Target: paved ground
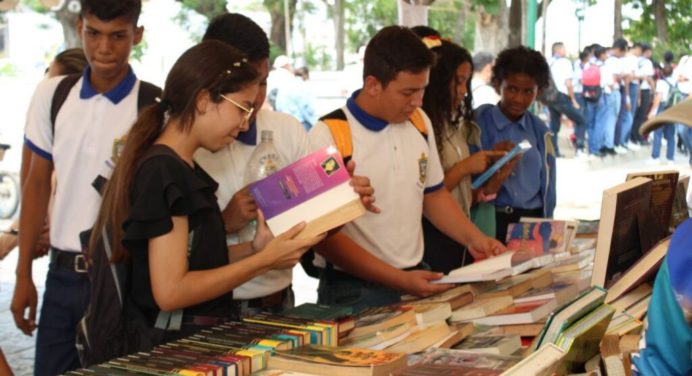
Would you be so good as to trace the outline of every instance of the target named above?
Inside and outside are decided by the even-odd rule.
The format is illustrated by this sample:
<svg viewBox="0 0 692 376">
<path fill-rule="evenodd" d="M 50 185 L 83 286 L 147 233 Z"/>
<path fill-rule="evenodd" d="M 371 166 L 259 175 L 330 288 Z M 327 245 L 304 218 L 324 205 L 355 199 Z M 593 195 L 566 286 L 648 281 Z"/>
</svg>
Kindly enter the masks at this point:
<svg viewBox="0 0 692 376">
<path fill-rule="evenodd" d="M 558 206 L 555 214 L 557 218 L 572 218 L 593 219 L 599 217 L 601 196 L 603 190 L 624 181 L 626 174 L 631 171 L 677 169 L 683 174 L 691 175 L 692 171 L 685 156 L 678 156 L 674 165 L 662 166 L 645 163 L 649 156 L 649 148 L 623 156 L 610 157 L 594 161 L 572 159 L 573 152 L 566 142 L 566 129 L 561 135 L 561 149 L 567 158 L 558 159 Z M 17 253 L 13 251 L 0 265 L 0 345 L 16 375 L 31 375 L 33 366 L 33 354 L 34 338 L 25 336 L 16 329 L 9 309 L 14 283 L 14 271 Z M 299 267 L 294 274 L 294 286 L 297 304 L 316 300 L 316 280 L 308 278 Z M 41 295 L 47 266 L 47 259 L 43 258 L 34 262 L 34 278 Z M 8 227 L 9 221 L 0 221 L 0 229 Z"/>
</svg>

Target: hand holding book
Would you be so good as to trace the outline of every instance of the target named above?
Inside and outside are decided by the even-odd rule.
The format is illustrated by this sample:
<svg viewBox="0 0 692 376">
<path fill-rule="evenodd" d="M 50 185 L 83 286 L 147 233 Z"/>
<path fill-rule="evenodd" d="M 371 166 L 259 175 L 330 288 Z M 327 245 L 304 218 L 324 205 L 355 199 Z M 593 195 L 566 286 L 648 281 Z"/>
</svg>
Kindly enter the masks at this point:
<svg viewBox="0 0 692 376">
<path fill-rule="evenodd" d="M 502 183 L 509 175 L 523 152 L 531 148 L 531 144 L 526 140 L 524 140 L 516 145 L 508 152 L 504 156 L 498 160 L 472 183 L 472 189 L 477 189 L 483 186 L 487 181 L 493 177 L 496 179 L 491 186 L 494 190 L 484 189 L 484 194 L 489 194 L 496 193 Z M 509 145 L 499 144 L 495 146 L 502 148 Z"/>
<path fill-rule="evenodd" d="M 301 257 L 308 249 L 321 241 L 325 238 L 326 233 L 306 238 L 297 238 L 297 236 L 306 226 L 306 222 L 300 222 L 285 232 L 273 238 L 261 211 L 258 211 L 257 230 L 252 243 L 253 250 L 262 254 L 263 258 L 267 263 L 267 267 L 271 269 L 284 269 L 291 268 L 299 262 Z M 267 243 L 267 239 L 270 239 Z"/>
<path fill-rule="evenodd" d="M 369 177 L 354 175 L 356 166 L 355 161 L 351 160 L 346 165 L 347 171 L 351 177 L 351 181 L 350 183 L 354 190 L 360 197 L 361 201 L 367 210 L 376 214 L 380 213 L 381 209 L 374 205 L 375 202 L 374 189 L 371 185 Z"/>
</svg>

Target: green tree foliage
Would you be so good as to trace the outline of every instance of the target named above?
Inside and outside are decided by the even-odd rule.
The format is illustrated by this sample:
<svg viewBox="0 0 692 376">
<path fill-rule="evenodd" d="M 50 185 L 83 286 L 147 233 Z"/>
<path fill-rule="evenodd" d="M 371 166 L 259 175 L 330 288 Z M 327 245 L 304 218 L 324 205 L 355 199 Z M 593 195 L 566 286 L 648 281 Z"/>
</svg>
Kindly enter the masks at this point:
<svg viewBox="0 0 692 376">
<path fill-rule="evenodd" d="M 676 56 L 689 53 L 692 45 L 692 10 L 692 0 L 669 0 L 664 2 L 665 6 L 665 17 L 657 21 L 655 17 L 655 5 L 656 1 L 644 0 L 625 0 L 625 3 L 629 3 L 633 6 L 642 10 L 642 15 L 636 19 L 628 19 L 629 27 L 624 30 L 624 34 L 627 39 L 631 41 L 640 41 L 652 43 L 655 47 L 656 57 L 660 60 L 663 51 L 670 50 L 674 52 Z M 658 40 L 656 22 L 661 22 L 666 26 L 668 39 L 667 43 L 662 43 Z"/>
<path fill-rule="evenodd" d="M 198 13 L 210 19 L 218 15 L 226 12 L 227 0 L 176 0 L 182 3 L 182 5 L 189 9 L 193 10 Z"/>
<path fill-rule="evenodd" d="M 443 37 L 448 38 L 472 51 L 475 35 L 475 29 L 476 15 L 470 11 L 470 7 L 466 6 L 469 0 L 453 0 L 443 1 L 437 0 L 429 9 L 428 18 L 429 26 L 439 31 Z"/>
<path fill-rule="evenodd" d="M 348 49 L 352 51 L 357 51 L 360 46 L 365 45 L 376 32 L 383 27 L 397 23 L 398 12 L 397 7 L 397 2 L 392 0 L 352 0 L 345 2 L 346 12 L 346 37 Z"/>
</svg>

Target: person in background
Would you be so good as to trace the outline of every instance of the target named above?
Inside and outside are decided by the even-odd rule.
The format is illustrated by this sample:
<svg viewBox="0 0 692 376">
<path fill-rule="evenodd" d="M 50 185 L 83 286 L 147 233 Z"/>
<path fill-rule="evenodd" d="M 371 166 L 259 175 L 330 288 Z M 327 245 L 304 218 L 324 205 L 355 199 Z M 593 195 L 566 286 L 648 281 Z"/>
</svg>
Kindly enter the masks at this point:
<svg viewBox="0 0 692 376">
<path fill-rule="evenodd" d="M 651 59 L 653 53 L 651 45 L 647 43 L 641 43 L 641 54 L 639 61 L 637 72 L 637 76 L 640 80 L 640 90 L 639 101 L 633 121 L 630 142 L 640 145 L 647 143 L 639 133 L 639 128 L 646 120 L 652 106 L 653 96 L 656 86 L 654 65 Z"/>
<path fill-rule="evenodd" d="M 597 115 L 600 122 L 603 122 L 603 135 L 600 152 L 601 156 L 620 154 L 625 154 L 628 150 L 621 140 L 620 136 L 625 129 L 631 126 L 631 116 L 630 111 L 626 106 L 629 90 L 629 78 L 624 74 L 625 58 L 625 52 L 627 48 L 627 41 L 621 38 L 615 41 L 604 61 L 599 58 L 603 63 L 601 78 L 602 86 L 604 86 L 604 94 L 612 94 L 606 98 L 610 98 L 610 102 L 606 103 L 603 111 L 607 111 L 602 115 Z M 620 106 L 616 105 L 619 100 Z M 614 122 L 612 119 L 613 115 L 615 118 Z"/>
<path fill-rule="evenodd" d="M 665 63 L 662 72 L 663 77 L 658 80 L 656 84 L 656 91 L 651 110 L 648 116 L 649 119 L 654 117 L 659 113 L 670 107 L 672 104 L 668 103 L 670 91 L 675 87 L 675 82 L 672 80 L 673 68 L 669 63 Z M 652 151 L 650 163 L 660 164 L 660 155 L 662 143 L 664 137 L 666 141 L 666 164 L 674 164 L 675 146 L 675 124 L 665 124 L 654 131 Z"/>
<path fill-rule="evenodd" d="M 552 142 L 551 132 L 542 120 L 528 110 L 536 98 L 549 85 L 550 69 L 545 59 L 539 52 L 522 46 L 503 50 L 498 56 L 493 68 L 492 81 L 501 98 L 497 105 L 484 105 L 476 111 L 476 121 L 482 129 L 481 138 L 482 147 L 486 150 L 492 149 L 498 142 L 509 142 L 513 145 L 527 139 L 532 147 L 521 155 L 514 170 L 502 185 L 493 203 L 496 208 L 496 240 L 505 241 L 508 223 L 518 222 L 521 217 L 535 217 L 552 218 L 556 202 L 556 175 L 555 152 Z"/>
<path fill-rule="evenodd" d="M 553 133 L 553 142 L 557 156 L 561 156 L 558 145 L 558 136 L 561 126 L 561 118 L 563 114 L 574 123 L 574 132 L 576 136 L 576 144 L 577 154 L 580 156 L 584 154 L 584 139 L 586 127 L 584 117 L 580 110 L 580 106 L 575 96 L 573 85 L 574 72 L 571 61 L 566 57 L 566 48 L 562 42 L 555 42 L 552 47 L 552 55 L 548 62 L 555 85 L 559 93 L 557 99 L 549 103 L 548 107 L 550 115 L 550 128 Z"/>
<path fill-rule="evenodd" d="M 471 218 L 471 209 L 472 205 L 493 197 L 501 183 L 500 176 L 507 176 L 507 169 L 495 175 L 494 180 L 475 192 L 471 191 L 471 175 L 482 173 L 505 152 L 493 150 L 489 151 L 481 150 L 471 154 L 469 146 L 474 145 L 476 150 L 480 149 L 480 129 L 472 118 L 472 109 L 473 97 L 470 90 L 470 80 L 473 69 L 471 56 L 467 50 L 449 41 L 427 37 L 422 37 L 424 42 L 436 56 L 436 64 L 431 68 L 429 82 L 424 95 L 422 108 L 430 118 L 438 151 L 444 174 L 444 184 L 462 208 L 467 217 Z M 475 261 L 466 248 L 440 231 L 427 219 L 423 217 L 424 253 L 423 261 L 430 266 L 431 270 L 445 273 Z"/>
<path fill-rule="evenodd" d="M 681 57 L 673 73 L 673 78 L 677 84 L 678 88 L 683 95 L 687 98 L 692 94 L 692 55 L 686 54 Z M 682 143 L 684 152 L 688 155 L 690 167 L 692 164 L 692 128 L 684 126 L 683 124 L 676 124 L 676 130 Z"/>
<path fill-rule="evenodd" d="M 293 67 L 293 60 L 285 55 L 280 55 L 274 60 L 273 69 L 269 74 L 268 81 L 268 96 L 269 102 L 275 111 L 287 113 L 298 119 L 303 125 L 307 132 L 317 122 L 317 118 L 314 108 L 313 99 L 307 86 L 303 80 L 296 77 Z"/>
<path fill-rule="evenodd" d="M 45 71 L 45 77 L 49 78 L 58 76 L 82 73 L 87 65 L 87 61 L 82 48 L 72 48 L 64 51 L 56 55 L 54 59 Z M 18 244 L 19 219 L 15 219 L 6 230 L 0 231 L 0 260 L 4 259 Z M 34 252 L 34 258 L 46 255 L 50 248 L 48 217 L 38 242 L 38 246 Z M 22 151 L 22 162 L 20 170 L 20 183 L 24 182 L 28 173 L 32 157 L 32 153 L 28 146 L 24 145 Z M 55 188 L 53 183 L 51 198 L 53 197 Z M 51 205 L 49 205 L 49 214 Z"/>
<path fill-rule="evenodd" d="M 495 57 L 492 53 L 486 52 L 477 52 L 473 57 L 473 65 L 474 69 L 473 76 L 471 83 L 471 93 L 473 97 L 473 108 L 474 110 L 484 104 L 497 104 L 500 98 L 491 83 L 492 68 L 494 63 Z"/>
<path fill-rule="evenodd" d="M 616 135 L 615 144 L 630 150 L 637 151 L 641 147 L 631 141 L 632 133 L 632 128 L 639 101 L 640 83 L 641 79 L 638 75 L 639 66 L 639 62 L 641 55 L 641 43 L 635 42 L 628 50 L 621 60 L 622 64 L 622 78 L 624 86 L 624 107 L 620 110 L 625 111 L 620 133 Z"/>
</svg>

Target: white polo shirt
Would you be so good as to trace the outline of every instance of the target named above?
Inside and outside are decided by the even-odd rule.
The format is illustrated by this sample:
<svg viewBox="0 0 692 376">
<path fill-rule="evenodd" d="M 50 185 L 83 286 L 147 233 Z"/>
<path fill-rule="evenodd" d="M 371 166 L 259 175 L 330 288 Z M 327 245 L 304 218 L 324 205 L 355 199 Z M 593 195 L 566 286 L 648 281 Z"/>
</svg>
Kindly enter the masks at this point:
<svg viewBox="0 0 692 376">
<path fill-rule="evenodd" d="M 195 161 L 215 180 L 220 184 L 216 193 L 219 206 L 221 210 L 225 209 L 234 194 L 243 188 L 243 177 L 251 155 L 259 143 L 262 130 L 272 130 L 274 144 L 286 163 L 291 163 L 303 157 L 309 153 L 309 142 L 303 126 L 298 120 L 288 114 L 267 110 L 260 110 L 254 123 L 250 125 L 250 129 L 240 134 L 235 142 L 215 153 L 210 152 L 204 149 L 198 149 L 194 156 Z M 234 289 L 233 294 L 234 299 L 250 299 L 266 296 L 288 287 L 292 281 L 292 269 L 288 268 L 280 270 L 272 270 L 249 281 Z M 237 237 L 229 237 L 229 244 L 238 244 Z"/>
<path fill-rule="evenodd" d="M 109 92 L 102 94 L 95 91 L 87 79 L 91 69 L 87 68 L 82 78 L 73 86 L 59 112 L 55 122 L 55 135 L 51 128 L 50 114 L 53 95 L 62 77 L 56 77 L 44 80 L 37 86 L 28 111 L 25 132 L 25 143 L 34 153 L 53 162 L 57 183 L 50 231 L 51 245 L 66 251 L 81 252 L 79 233 L 92 227 L 97 216 L 101 201 L 101 197 L 92 184 L 99 175 L 109 179 L 114 165 L 113 155 L 114 146 L 128 131 L 136 119 L 139 82 L 131 69 L 125 79 Z"/>
<path fill-rule="evenodd" d="M 346 113 L 352 137 L 353 152 L 352 159 L 356 164 L 355 174 L 368 177 L 374 189 L 377 200 L 376 204 L 381 210 L 380 215 L 369 212 L 344 226 L 342 232 L 376 257 L 396 268 L 402 269 L 417 265 L 423 258 L 423 234 L 421 222 L 424 194 L 443 188 L 444 174 L 440 163 L 432 127 L 427 116 L 423 115 L 428 133 L 427 141 L 419 131 L 408 121 L 403 123 L 389 124 L 366 113 L 356 105 L 354 99 L 359 93 L 355 92 L 342 109 Z M 312 149 L 315 150 L 334 143 L 328 127 L 322 122 L 318 122 L 309 134 Z M 320 256 L 315 265 L 324 266 L 324 260 Z"/>
<path fill-rule="evenodd" d="M 649 83 L 646 78 L 655 76 L 655 72 L 653 64 L 651 60 L 644 57 L 640 57 L 637 72 L 637 76 L 641 78 L 641 90 L 651 90 L 651 87 Z"/>
<path fill-rule="evenodd" d="M 551 73 L 557 89 L 560 92 L 567 95 L 568 93 L 566 81 L 572 80 L 574 74 L 572 64 L 569 59 L 562 57 L 551 57 L 550 67 Z"/>
</svg>

